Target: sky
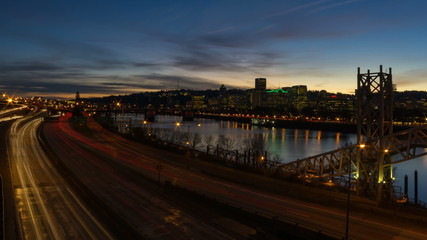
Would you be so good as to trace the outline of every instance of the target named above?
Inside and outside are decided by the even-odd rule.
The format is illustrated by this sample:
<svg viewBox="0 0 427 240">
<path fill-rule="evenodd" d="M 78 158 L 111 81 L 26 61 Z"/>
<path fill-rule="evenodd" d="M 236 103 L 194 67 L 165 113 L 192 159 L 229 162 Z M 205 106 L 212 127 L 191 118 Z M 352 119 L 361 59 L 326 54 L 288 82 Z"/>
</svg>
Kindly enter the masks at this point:
<svg viewBox="0 0 427 240">
<path fill-rule="evenodd" d="M 174 1 L 152 0 L 117 1 L 99 0 L 72 1 L 54 0 L 1 0 L 0 5 L 0 91 L 12 95 L 28 97 L 36 96 L 72 98 L 78 90 L 82 97 L 92 97 L 175 89 L 218 89 L 223 83 L 227 88 L 254 89 L 254 78 L 265 77 L 269 89 L 297 85 L 307 85 L 308 90 L 325 90 L 332 92 L 353 93 L 357 85 L 357 67 L 363 73 L 370 69 L 372 73 L 379 71 L 379 65 L 383 65 L 384 69 L 392 68 L 393 80 L 399 91 L 410 90 L 427 91 L 427 1 L 421 0 L 223 0 L 187 0 Z"/>
</svg>

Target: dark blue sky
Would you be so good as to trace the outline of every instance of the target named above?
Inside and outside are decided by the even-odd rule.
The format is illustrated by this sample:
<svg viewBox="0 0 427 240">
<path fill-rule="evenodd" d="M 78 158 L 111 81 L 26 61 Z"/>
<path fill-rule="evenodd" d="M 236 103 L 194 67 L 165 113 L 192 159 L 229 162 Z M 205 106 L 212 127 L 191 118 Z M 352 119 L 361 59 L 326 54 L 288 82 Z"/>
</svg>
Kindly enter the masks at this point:
<svg viewBox="0 0 427 240">
<path fill-rule="evenodd" d="M 0 4 L 0 90 L 10 94 L 72 97 L 76 91 L 81 91 L 82 97 L 129 93 L 149 90 L 172 89 L 177 87 L 197 89 L 217 88 L 223 83 L 229 88 L 252 88 L 256 77 L 266 77 L 269 88 L 297 85 L 307 85 L 310 90 L 326 90 L 334 92 L 353 92 L 356 87 L 356 69 L 377 71 L 380 64 L 393 68 L 393 79 L 399 90 L 427 90 L 427 2 L 422 0 L 309 0 L 253 1 L 249 0 L 177 1 L 39 1 L 2 0 Z"/>
</svg>

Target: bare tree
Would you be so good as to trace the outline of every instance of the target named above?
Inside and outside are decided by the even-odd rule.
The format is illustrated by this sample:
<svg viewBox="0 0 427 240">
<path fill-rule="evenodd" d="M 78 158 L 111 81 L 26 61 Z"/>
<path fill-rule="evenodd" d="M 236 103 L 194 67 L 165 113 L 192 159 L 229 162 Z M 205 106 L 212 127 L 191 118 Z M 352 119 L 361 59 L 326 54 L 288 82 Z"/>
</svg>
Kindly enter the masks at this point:
<svg viewBox="0 0 427 240">
<path fill-rule="evenodd" d="M 269 172 L 276 169 L 277 166 L 281 164 L 280 157 L 278 154 L 273 154 L 271 158 L 266 161 L 266 167 L 268 172 Z"/>
<path fill-rule="evenodd" d="M 198 133 L 193 133 L 195 134 L 191 135 L 189 142 L 192 149 L 195 150 L 200 143 L 202 142 L 202 138 L 201 137 Z"/>
<path fill-rule="evenodd" d="M 211 148 L 214 142 L 214 137 L 211 135 L 206 136 L 204 137 L 204 141 L 207 153 L 209 154 Z"/>
<path fill-rule="evenodd" d="M 234 148 L 235 142 L 236 141 L 231 138 L 223 135 L 220 135 L 217 140 L 218 149 L 223 157 L 227 159 L 231 157 L 232 153 L 232 151 Z"/>
<path fill-rule="evenodd" d="M 222 135 L 220 135 L 217 141 L 217 143 L 221 149 L 226 150 L 224 151 L 229 151 L 233 150 L 235 144 L 235 140 L 234 140 L 229 137 Z"/>
<path fill-rule="evenodd" d="M 209 136 L 205 136 L 204 139 L 205 146 L 208 147 L 208 146 L 210 147 L 212 146 L 214 141 L 214 137 L 211 135 L 207 135 Z"/>
<path fill-rule="evenodd" d="M 241 142 L 241 149 L 244 151 L 251 150 L 252 152 L 256 151 L 255 152 L 263 153 L 268 150 L 267 141 L 265 137 L 264 138 L 262 134 L 256 134 L 258 135 L 253 135 L 243 138 L 243 140 Z"/>
</svg>

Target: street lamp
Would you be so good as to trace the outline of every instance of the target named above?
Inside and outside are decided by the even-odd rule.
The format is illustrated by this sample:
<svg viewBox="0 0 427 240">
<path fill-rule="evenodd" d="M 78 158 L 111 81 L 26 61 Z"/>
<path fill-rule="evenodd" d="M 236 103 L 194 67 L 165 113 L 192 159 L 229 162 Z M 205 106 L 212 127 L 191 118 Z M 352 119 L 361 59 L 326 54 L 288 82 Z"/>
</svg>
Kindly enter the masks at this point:
<svg viewBox="0 0 427 240">
<path fill-rule="evenodd" d="M 146 130 L 146 134 L 149 136 L 151 136 L 151 127 L 148 121 L 144 120 L 143 123 Z"/>
<path fill-rule="evenodd" d="M 348 240 L 349 238 L 349 222 L 350 204 L 350 200 L 351 182 L 351 158 L 350 160 L 347 167 L 348 174 L 348 178 L 347 201 L 346 221 L 346 225 L 345 240 Z"/>
<path fill-rule="evenodd" d="M 347 166 L 348 176 L 347 201 L 347 205 L 346 220 L 346 227 L 345 238 L 343 239 L 348 240 L 349 238 L 349 224 L 350 204 L 350 200 L 351 182 L 351 158 Z M 359 179 L 359 170 L 360 166 L 359 166 L 363 153 L 363 149 L 367 146 L 363 143 L 362 142 L 359 146 L 358 154 L 357 158 L 356 173 L 355 179 Z"/>
</svg>

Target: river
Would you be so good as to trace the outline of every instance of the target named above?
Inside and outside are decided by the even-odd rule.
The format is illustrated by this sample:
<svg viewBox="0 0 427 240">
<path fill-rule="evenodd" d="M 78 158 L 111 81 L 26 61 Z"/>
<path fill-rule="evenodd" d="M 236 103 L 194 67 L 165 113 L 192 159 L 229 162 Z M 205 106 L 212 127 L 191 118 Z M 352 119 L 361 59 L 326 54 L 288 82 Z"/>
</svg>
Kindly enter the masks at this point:
<svg viewBox="0 0 427 240">
<path fill-rule="evenodd" d="M 248 137 L 262 135 L 267 143 L 268 149 L 271 153 L 279 155 L 281 162 L 286 163 L 334 150 L 348 144 L 356 144 L 356 134 L 352 134 L 317 130 L 292 129 L 276 128 L 269 128 L 251 125 L 251 124 L 228 121 L 219 121 L 211 119 L 194 119 L 194 121 L 182 122 L 180 116 L 166 116 L 160 115 L 156 116 L 156 122 L 143 124 L 143 115 L 128 115 L 117 115 L 117 121 L 120 126 L 144 127 L 154 129 L 166 129 L 191 133 L 199 133 L 203 140 L 205 136 L 212 136 L 217 139 L 221 134 L 234 140 L 235 148 L 239 148 L 241 140 Z M 403 194 L 404 176 L 408 174 L 408 195 L 412 201 L 414 197 L 414 171 L 418 170 L 418 188 L 419 190 L 418 199 L 423 202 L 427 202 L 427 156 L 400 163 L 395 165 L 394 175 L 396 179 L 394 185 L 400 186 Z M 178 127 L 176 122 L 180 122 Z"/>
</svg>

